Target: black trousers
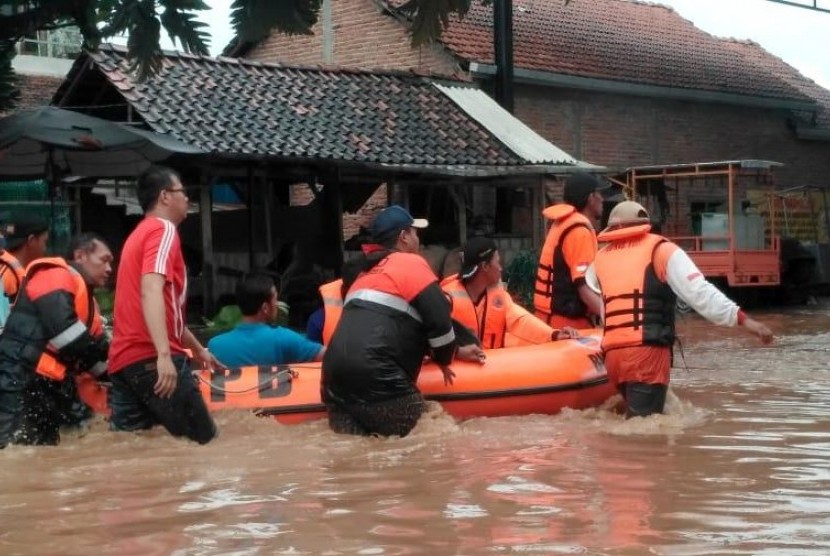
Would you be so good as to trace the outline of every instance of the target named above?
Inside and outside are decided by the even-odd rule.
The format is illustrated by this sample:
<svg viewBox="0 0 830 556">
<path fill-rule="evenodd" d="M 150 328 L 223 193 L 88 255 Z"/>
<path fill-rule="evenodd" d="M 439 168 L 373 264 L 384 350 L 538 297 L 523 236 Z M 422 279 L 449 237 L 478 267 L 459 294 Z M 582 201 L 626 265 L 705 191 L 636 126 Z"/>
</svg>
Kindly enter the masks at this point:
<svg viewBox="0 0 830 556">
<path fill-rule="evenodd" d="M 667 393 L 668 385 L 664 384 L 652 384 L 637 382 L 624 382 L 619 385 L 620 392 L 626 403 L 626 418 L 637 417 L 644 417 L 656 413 L 663 413 Z"/>
<path fill-rule="evenodd" d="M 130 365 L 111 375 L 112 384 L 108 393 L 108 403 L 112 410 L 111 425 L 112 430 L 130 431 L 143 430 L 161 424 L 172 436 L 185 437 L 205 445 L 216 436 L 218 431 L 198 387 L 198 379 L 192 374 L 185 357 L 174 357 L 173 361 L 178 370 L 177 385 L 171 398 L 161 398 L 155 394 L 154 388 L 158 378 L 155 358 Z"/>
<path fill-rule="evenodd" d="M 368 436 L 372 435 L 385 436 L 407 436 L 415 426 L 425 409 L 425 402 L 420 392 L 400 397 L 370 404 L 327 404 L 329 425 L 335 433 Z"/>
</svg>

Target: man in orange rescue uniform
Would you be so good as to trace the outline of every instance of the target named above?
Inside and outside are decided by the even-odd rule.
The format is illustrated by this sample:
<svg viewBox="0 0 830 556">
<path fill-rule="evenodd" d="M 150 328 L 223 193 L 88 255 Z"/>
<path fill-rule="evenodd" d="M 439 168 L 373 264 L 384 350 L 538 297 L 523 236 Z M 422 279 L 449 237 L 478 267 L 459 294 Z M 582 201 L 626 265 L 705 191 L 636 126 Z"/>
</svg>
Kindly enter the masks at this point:
<svg viewBox="0 0 830 556">
<path fill-rule="evenodd" d="M 593 281 L 594 272 L 604 301 L 604 334 L 602 345 L 609 376 L 616 384 L 626 402 L 627 417 L 644 416 L 663 411 L 670 374 L 673 344 L 675 340 L 675 304 L 678 297 L 712 323 L 725 326 L 741 326 L 767 344 L 772 342 L 774 336 L 767 326 L 749 317 L 733 302 L 708 281 L 684 251 L 662 236 L 650 233 L 651 227 L 648 214 L 644 207 L 633 201 L 625 201 L 618 204 L 610 214 L 608 226 L 598 237 L 599 241 L 609 244 L 598 252 L 594 265 L 589 271 L 588 281 Z"/>
<path fill-rule="evenodd" d="M 39 216 L 22 213 L 4 224 L 2 234 L 5 239 L 5 248 L 0 254 L 0 276 L 2 280 L 5 294 L 11 305 L 15 302 L 27 266 L 31 261 L 45 256 L 47 243 L 49 235 L 49 222 Z"/>
<path fill-rule="evenodd" d="M 537 271 L 534 300 L 535 315 L 556 329 L 570 326 L 576 328 L 593 328 L 591 318 L 600 315 L 602 303 L 600 297 L 585 284 L 585 273 L 594 259 L 597 248 L 596 234 L 593 222 L 601 219 L 603 208 L 603 199 L 600 191 L 608 187 L 591 174 L 577 173 L 569 176 L 564 185 L 563 202 L 546 208 L 543 212 L 545 218 L 552 221 L 541 254 Z"/>
<path fill-rule="evenodd" d="M 461 253 L 462 265 L 460 273 L 444 278 L 441 287 L 450 297 L 452 308 L 451 318 L 472 330 L 485 350 L 522 345 L 537 344 L 578 336 L 577 332 L 569 327 L 562 330 L 555 330 L 513 301 L 501 282 L 502 266 L 497 246 L 491 238 L 475 237 L 468 241 Z"/>
<path fill-rule="evenodd" d="M 456 351 L 457 343 L 451 320 L 449 303 L 427 261 L 418 254 L 420 245 L 418 230 L 428 227 L 427 220 L 414 218 L 402 206 L 392 205 L 379 212 L 372 223 L 372 236 L 379 249 L 368 255 L 365 268 L 349 289 L 338 325 L 323 358 L 321 394 L 329 413 L 329 425 L 335 432 L 360 435 L 405 436 L 414 428 L 425 408 L 425 402 L 416 384 L 425 355 L 429 354 L 442 369 L 446 383 L 451 384 L 454 374 L 449 366 Z M 459 347 L 458 356 L 463 359 L 481 361 L 485 355 L 477 345 L 472 344 Z"/>
<path fill-rule="evenodd" d="M 99 377 L 105 375 L 108 345 L 97 306 L 92 295 L 95 287 L 104 286 L 111 273 L 112 253 L 102 239 L 93 234 L 82 234 L 72 241 L 70 262 L 58 257 L 37 259 L 28 266 L 24 282 L 0 340 L 0 447 L 10 442 L 29 444 L 57 444 L 64 415 L 71 409 L 65 405 L 77 401 L 73 381 L 73 372 L 86 371 Z"/>
</svg>

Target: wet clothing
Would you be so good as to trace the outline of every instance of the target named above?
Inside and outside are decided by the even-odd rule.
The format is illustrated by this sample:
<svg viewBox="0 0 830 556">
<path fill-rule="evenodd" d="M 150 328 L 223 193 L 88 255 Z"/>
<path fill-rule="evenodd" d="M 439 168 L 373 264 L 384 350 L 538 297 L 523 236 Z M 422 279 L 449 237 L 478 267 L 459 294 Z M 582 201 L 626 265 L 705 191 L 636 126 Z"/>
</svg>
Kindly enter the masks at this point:
<svg viewBox="0 0 830 556">
<path fill-rule="evenodd" d="M 273 327 L 263 323 L 251 323 L 243 322 L 230 331 L 213 337 L 208 343 L 207 347 L 221 363 L 232 368 L 257 365 L 276 365 L 314 361 L 323 348 L 321 344 L 311 341 L 294 331 L 283 327 Z"/>
<path fill-rule="evenodd" d="M 506 347 L 537 344 L 552 341 L 556 335 L 556 331 L 514 302 L 502 284 L 488 288 L 478 301 L 471 299 L 461 279 L 455 274 L 442 281 L 441 286 L 445 293 L 450 297 L 452 318 L 472 331 L 479 339 L 481 347 L 485 349 L 495 349 Z"/>
<path fill-rule="evenodd" d="M 626 382 L 619 385 L 619 390 L 626 404 L 626 418 L 637 417 L 645 417 L 657 413 L 662 413 L 664 409 L 668 387 L 666 384 L 653 384 L 637 382 Z"/>
<path fill-rule="evenodd" d="M 112 385 L 108 393 L 112 411 L 111 426 L 114 430 L 137 430 L 161 423 L 173 436 L 184 436 L 203 444 L 211 440 L 217 433 L 215 424 L 199 391 L 195 378 L 189 374 L 182 338 L 185 330 L 186 272 L 179 236 L 173 223 L 161 218 L 150 216 L 144 218 L 126 240 L 121 255 L 116 282 L 113 337 L 109 363 Z M 141 299 L 141 281 L 144 274 L 158 274 L 164 276 L 163 296 L 165 307 L 167 337 L 173 362 L 180 371 L 174 395 L 169 398 L 162 398 L 153 393 L 158 376 L 156 368 L 157 353 L 145 321 Z"/>
<path fill-rule="evenodd" d="M 663 410 L 665 387 L 670 381 L 672 346 L 674 341 L 675 297 L 682 300 L 711 322 L 732 327 L 738 324 L 739 307 L 705 279 L 702 273 L 683 250 L 662 236 L 649 233 L 650 226 L 645 224 L 603 232 L 598 239 L 609 244 L 598 252 L 595 263 L 595 271 L 602 291 L 606 329 L 602 343 L 609 377 L 623 393 L 637 400 L 637 407 L 632 407 L 630 415 L 646 415 Z"/>
<path fill-rule="evenodd" d="M 185 329 L 186 271 L 179 236 L 173 223 L 160 218 L 150 216 L 144 218 L 126 240 L 119 261 L 114 302 L 113 327 L 113 338 L 109 356 L 110 373 L 116 373 L 126 366 L 145 359 L 156 358 L 157 354 L 144 319 L 141 298 L 141 280 L 144 275 L 153 273 L 163 275 L 165 280 L 163 293 L 167 326 L 167 332 L 171 354 L 185 354 L 182 338 Z"/>
<path fill-rule="evenodd" d="M 368 404 L 353 404 L 342 408 L 335 404 L 329 406 L 328 419 L 331 430 L 340 434 L 350 434 L 364 436 L 375 435 L 386 436 L 405 436 L 414 428 L 425 409 L 425 401 L 420 393 L 414 393 L 389 400 Z"/>
<path fill-rule="evenodd" d="M 60 432 L 63 427 L 80 427 L 93 416 L 92 410 L 79 398 L 76 381 L 72 378 L 60 381 L 51 380 L 41 376 L 35 376 L 30 384 L 23 392 L 23 413 L 19 428 L 14 432 L 13 443 L 28 445 L 57 445 L 60 441 Z"/>
<path fill-rule="evenodd" d="M 154 393 L 154 387 L 158 377 L 155 357 L 129 365 L 111 376 L 112 384 L 108 392 L 108 403 L 112 410 L 111 429 L 119 431 L 133 431 L 149 429 L 156 425 L 162 425 L 174 437 L 185 437 L 204 445 L 217 436 L 218 430 L 206 406 L 198 385 L 198 379 L 192 372 L 184 356 L 176 356 L 172 360 L 178 371 L 176 387 L 172 396 L 168 399 L 161 398 Z"/>
<path fill-rule="evenodd" d="M 535 315 L 550 325 L 571 325 L 571 323 L 553 323 L 553 317 L 560 316 L 575 319 L 586 319 L 589 315 L 588 308 L 579 296 L 578 287 L 585 282 L 585 273 L 595 258 L 597 247 L 596 234 L 590 221 L 571 205 L 559 204 L 547 208 L 543 213 L 546 218 L 553 221 L 543 246 L 537 270 L 534 298 Z"/>
<path fill-rule="evenodd" d="M 100 320 L 94 300 L 77 270 L 59 259 L 39 259 L 31 264 L 0 340 L 0 447 L 10 442 L 19 428 L 44 432 L 43 438 L 33 434 L 26 435 L 25 442 L 30 443 L 56 442 L 58 428 L 66 422 L 85 418 L 83 412 L 66 414 L 61 410 L 79 403 L 74 384 L 59 386 L 49 382 L 74 381 L 74 373 L 101 367 L 101 363 L 106 360 L 108 342 L 100 329 L 93 334 L 93 323 Z M 44 367 L 44 361 L 49 361 L 50 370 L 63 369 L 62 380 L 34 380 L 38 369 Z M 81 315 L 76 300 L 86 299 L 86 313 Z M 30 417 L 35 417 L 40 425 L 28 423 Z"/>
<path fill-rule="evenodd" d="M 416 254 L 394 252 L 377 254 L 379 261 L 355 281 L 347 295 L 341 319 L 323 359 L 321 392 L 323 401 L 331 408 L 349 413 L 364 405 L 368 411 L 376 404 L 419 394 L 416 383 L 424 357 L 429 353 L 438 364 L 450 364 L 455 350 L 455 336 L 451 324 L 449 304 L 426 260 Z M 382 430 L 372 429 L 368 433 L 384 434 Z M 365 426 L 369 421 L 354 415 Z"/>
</svg>

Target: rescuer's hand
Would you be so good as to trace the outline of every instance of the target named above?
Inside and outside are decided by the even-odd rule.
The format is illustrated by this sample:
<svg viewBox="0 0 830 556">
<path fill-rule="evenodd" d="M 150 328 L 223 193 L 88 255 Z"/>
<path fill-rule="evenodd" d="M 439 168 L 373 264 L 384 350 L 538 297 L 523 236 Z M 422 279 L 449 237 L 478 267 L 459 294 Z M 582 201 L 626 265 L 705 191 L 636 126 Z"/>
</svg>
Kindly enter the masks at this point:
<svg viewBox="0 0 830 556">
<path fill-rule="evenodd" d="M 452 370 L 449 365 L 440 365 L 441 370 L 444 378 L 444 382 L 445 386 L 449 386 L 453 384 L 453 378 L 455 377 L 455 373 Z"/>
<path fill-rule="evenodd" d="M 758 337 L 764 345 L 772 343 L 774 337 L 772 332 L 766 325 L 747 316 L 743 324 L 746 329 Z"/>
</svg>

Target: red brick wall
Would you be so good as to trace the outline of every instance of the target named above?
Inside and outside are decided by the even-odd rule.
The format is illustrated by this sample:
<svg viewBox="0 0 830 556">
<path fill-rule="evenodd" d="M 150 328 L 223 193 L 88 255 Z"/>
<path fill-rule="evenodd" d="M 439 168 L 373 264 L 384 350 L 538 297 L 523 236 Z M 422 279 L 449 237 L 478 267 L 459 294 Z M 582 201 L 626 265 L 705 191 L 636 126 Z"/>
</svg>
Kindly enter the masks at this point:
<svg viewBox="0 0 830 556">
<path fill-rule="evenodd" d="M 830 143 L 798 140 L 786 124 L 787 113 L 780 111 L 718 104 L 669 101 L 629 96 L 576 92 L 529 86 L 519 86 L 516 97 L 516 115 L 541 135 L 571 154 L 586 161 L 618 169 L 639 165 L 717 161 L 741 159 L 761 159 L 782 162 L 785 166 L 775 171 L 779 188 L 799 185 L 820 185 L 830 183 Z"/>
<path fill-rule="evenodd" d="M 23 75 L 17 74 L 18 81 L 17 86 L 20 91 L 20 95 L 16 107 L 18 109 L 26 109 L 49 105 L 53 95 L 62 82 L 62 78 L 42 76 Z"/>
<path fill-rule="evenodd" d="M 425 46 L 415 49 L 410 46 L 410 38 L 404 26 L 390 16 L 384 14 L 379 6 L 371 0 L 332 0 L 332 20 L 334 32 L 333 45 L 333 59 L 326 65 L 372 69 L 377 68 L 406 69 L 417 68 L 447 75 L 460 71 L 457 65 L 438 45 Z M 289 36 L 282 34 L 274 34 L 251 51 L 245 57 L 265 62 L 277 62 L 289 64 L 314 65 L 324 64 L 323 51 L 323 30 L 322 19 L 312 29 L 314 34 L 309 36 Z"/>
</svg>

